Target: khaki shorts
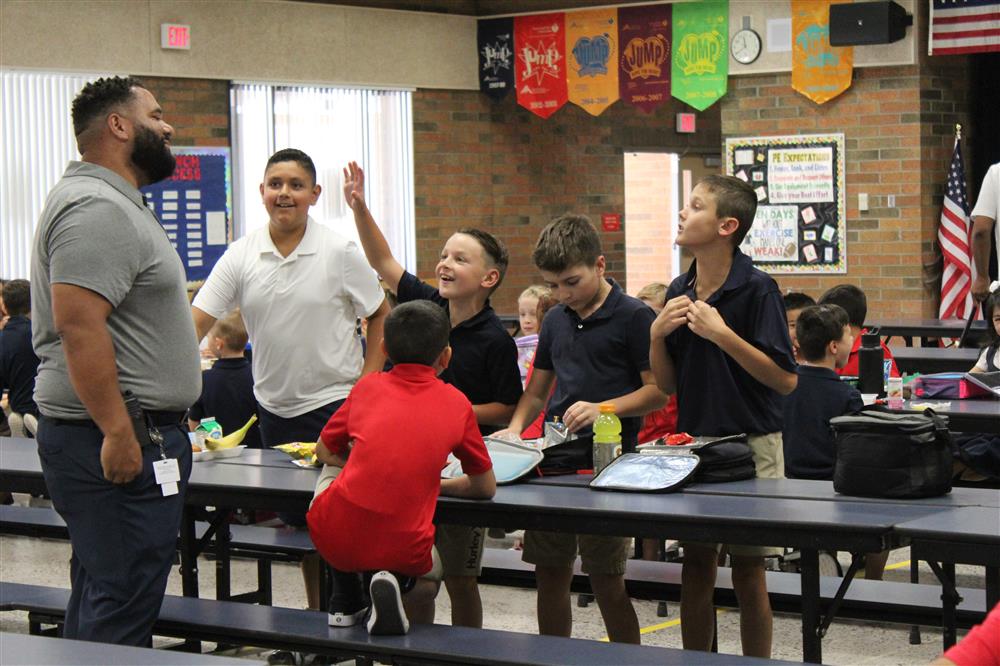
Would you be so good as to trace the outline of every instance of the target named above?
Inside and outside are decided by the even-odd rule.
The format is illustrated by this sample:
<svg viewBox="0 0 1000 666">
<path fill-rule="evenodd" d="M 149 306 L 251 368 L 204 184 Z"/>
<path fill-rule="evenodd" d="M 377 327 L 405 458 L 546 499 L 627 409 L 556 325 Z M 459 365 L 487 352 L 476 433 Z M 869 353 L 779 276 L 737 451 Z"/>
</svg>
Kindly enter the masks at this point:
<svg viewBox="0 0 1000 666">
<path fill-rule="evenodd" d="M 579 550 L 582 562 L 582 571 L 587 574 L 610 575 L 624 575 L 628 556 L 632 547 L 632 539 L 628 537 L 621 537 L 563 533 L 527 530 L 524 537 L 523 561 L 537 566 L 550 567 L 572 566 Z"/>
<path fill-rule="evenodd" d="M 440 556 L 444 576 L 465 576 L 478 577 L 481 572 L 485 532 L 484 528 L 453 525 L 436 525 L 435 544 Z"/>
<path fill-rule="evenodd" d="M 752 451 L 758 478 L 784 478 L 784 461 L 782 435 L 780 432 L 749 436 L 747 441 Z M 740 557 L 763 557 L 780 555 L 784 552 L 784 548 L 752 545 L 728 545 L 730 555 Z M 698 542 L 681 543 L 681 545 L 693 546 L 714 547 L 717 553 L 721 550 L 722 544 L 717 544 Z"/>
</svg>

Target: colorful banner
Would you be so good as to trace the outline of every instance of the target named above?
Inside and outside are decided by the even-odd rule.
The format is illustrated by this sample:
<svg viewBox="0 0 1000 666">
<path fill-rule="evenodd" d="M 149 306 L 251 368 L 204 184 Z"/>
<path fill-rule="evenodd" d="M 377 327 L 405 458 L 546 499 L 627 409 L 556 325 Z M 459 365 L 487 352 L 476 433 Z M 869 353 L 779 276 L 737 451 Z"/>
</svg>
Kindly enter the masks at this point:
<svg viewBox="0 0 1000 666">
<path fill-rule="evenodd" d="M 792 64 L 792 88 L 818 104 L 824 103 L 838 96 L 851 85 L 853 68 L 853 47 L 831 47 L 829 41 L 829 14 L 830 0 L 792 0 L 792 35 L 793 41 Z"/>
<path fill-rule="evenodd" d="M 515 73 L 518 104 L 543 118 L 547 118 L 564 105 L 568 97 L 566 77 L 566 62 L 564 13 L 552 13 L 548 14 L 514 17 L 515 46 L 516 50 Z"/>
<path fill-rule="evenodd" d="M 705 110 L 723 96 L 727 90 L 728 66 L 728 23 L 729 5 L 728 0 L 707 0 L 702 2 L 680 3 L 674 5 L 673 20 L 672 95 L 700 111 Z"/>
<path fill-rule="evenodd" d="M 479 20 L 477 26 L 477 44 L 478 48 L 480 91 L 496 99 L 502 99 L 514 86 L 514 47 L 513 18 L 500 18 L 499 19 Z"/>
<path fill-rule="evenodd" d="M 670 95 L 671 5 L 650 5 L 620 8 L 618 14 L 618 38 L 620 51 L 619 64 L 619 92 L 622 99 L 648 113 L 668 101 Z"/>
<path fill-rule="evenodd" d="M 617 10 L 613 8 L 566 13 L 566 51 L 568 55 L 567 75 L 568 99 L 594 116 L 600 115 L 605 109 L 619 99 L 618 69 L 616 65 L 618 48 Z"/>
</svg>

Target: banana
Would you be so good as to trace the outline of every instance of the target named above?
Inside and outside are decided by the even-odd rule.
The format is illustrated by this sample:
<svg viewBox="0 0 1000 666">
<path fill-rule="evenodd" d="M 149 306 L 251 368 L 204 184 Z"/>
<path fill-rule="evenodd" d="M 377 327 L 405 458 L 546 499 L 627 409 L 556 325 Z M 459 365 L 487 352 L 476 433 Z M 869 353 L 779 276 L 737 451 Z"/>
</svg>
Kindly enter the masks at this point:
<svg viewBox="0 0 1000 666">
<path fill-rule="evenodd" d="M 205 441 L 206 448 L 211 451 L 236 447 L 243 441 L 249 428 L 257 421 L 257 416 L 253 415 L 247 423 L 241 428 L 219 439 L 211 438 L 206 438 Z"/>
</svg>

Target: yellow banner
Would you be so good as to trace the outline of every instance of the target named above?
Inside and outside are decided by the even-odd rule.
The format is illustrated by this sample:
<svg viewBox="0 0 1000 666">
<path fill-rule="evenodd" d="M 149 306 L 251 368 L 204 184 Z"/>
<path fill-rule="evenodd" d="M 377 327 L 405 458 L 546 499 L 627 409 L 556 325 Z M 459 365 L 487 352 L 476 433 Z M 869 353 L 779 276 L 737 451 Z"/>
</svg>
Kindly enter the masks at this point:
<svg viewBox="0 0 1000 666">
<path fill-rule="evenodd" d="M 824 103 L 844 92 L 851 85 L 853 68 L 853 47 L 831 47 L 829 40 L 829 6 L 833 3 L 829 0 L 792 0 L 792 34 L 793 42 L 792 65 L 792 88 L 818 104 Z"/>
<path fill-rule="evenodd" d="M 596 117 L 609 106 L 619 99 L 617 24 L 617 9 L 612 8 L 565 13 L 566 31 L 567 79 L 569 100 Z"/>
</svg>

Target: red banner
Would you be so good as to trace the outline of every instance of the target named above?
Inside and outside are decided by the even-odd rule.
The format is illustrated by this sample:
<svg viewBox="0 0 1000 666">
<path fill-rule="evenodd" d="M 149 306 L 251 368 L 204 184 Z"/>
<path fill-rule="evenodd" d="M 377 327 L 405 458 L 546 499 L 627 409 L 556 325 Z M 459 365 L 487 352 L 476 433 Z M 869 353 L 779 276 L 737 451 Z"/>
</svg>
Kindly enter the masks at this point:
<svg viewBox="0 0 1000 666">
<path fill-rule="evenodd" d="M 514 26 L 516 59 L 515 64 L 515 79 L 517 87 L 517 100 L 520 105 L 543 118 L 547 118 L 564 105 L 568 98 L 566 75 L 565 18 L 563 13 L 547 14 L 515 17 Z"/>
<path fill-rule="evenodd" d="M 672 30 L 670 5 L 650 5 L 619 8 L 619 89 L 621 99 L 647 113 L 669 100 L 671 94 L 670 85 L 671 63 L 670 59 Z"/>
</svg>

